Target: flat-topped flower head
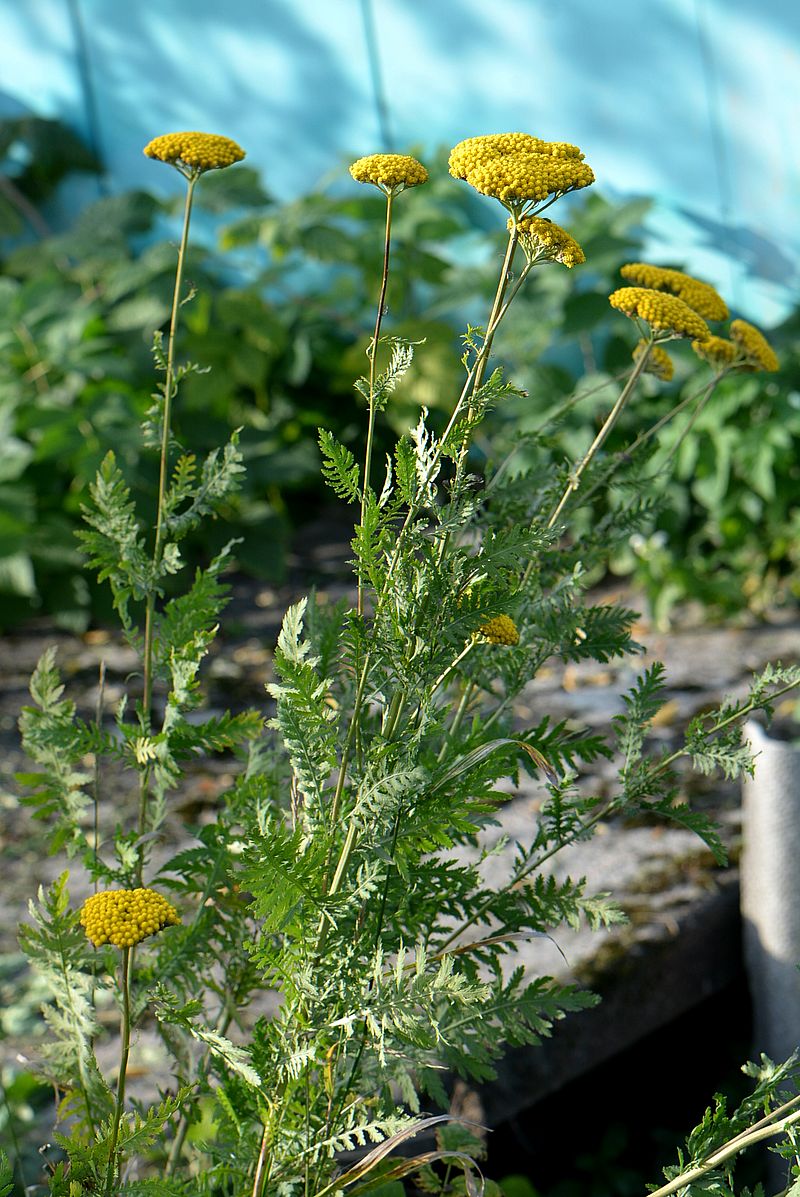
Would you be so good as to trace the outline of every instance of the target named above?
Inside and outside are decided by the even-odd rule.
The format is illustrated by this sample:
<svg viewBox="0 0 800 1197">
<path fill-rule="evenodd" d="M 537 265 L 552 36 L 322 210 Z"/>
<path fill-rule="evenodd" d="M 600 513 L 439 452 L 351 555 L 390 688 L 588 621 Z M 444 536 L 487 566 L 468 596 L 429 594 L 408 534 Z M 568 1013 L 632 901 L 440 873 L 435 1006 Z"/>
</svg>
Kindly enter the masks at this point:
<svg viewBox="0 0 800 1197">
<path fill-rule="evenodd" d="M 736 319 L 730 325 L 730 335 L 732 339 L 739 347 L 744 359 L 741 367 L 755 371 L 765 371 L 772 372 L 779 369 L 779 361 L 774 351 L 765 337 L 755 326 L 741 319 Z"/>
<path fill-rule="evenodd" d="M 568 143 L 547 142 L 524 133 L 509 133 L 470 138 L 458 143 L 451 152 L 448 165 L 451 175 L 466 181 L 482 194 L 496 198 L 518 216 L 525 212 L 530 213 L 531 206 L 546 200 L 587 186 L 594 182 L 594 173 L 583 160 L 583 155 L 579 148 Z"/>
<path fill-rule="evenodd" d="M 507 615 L 503 614 L 491 618 L 485 621 L 480 625 L 477 635 L 492 644 L 499 645 L 513 646 L 519 643 L 519 633 L 514 621 Z"/>
<path fill-rule="evenodd" d="M 620 270 L 621 275 L 632 283 L 644 287 L 674 294 L 706 320 L 722 320 L 728 318 L 729 312 L 726 303 L 711 285 L 677 270 L 639 262 L 634 262 L 622 266 Z"/>
<path fill-rule="evenodd" d="M 695 354 L 718 370 L 722 370 L 732 366 L 740 355 L 740 349 L 733 341 L 717 336 L 712 335 L 703 341 L 693 340 L 691 346 Z"/>
<path fill-rule="evenodd" d="M 174 166 L 187 176 L 196 175 L 214 169 L 223 169 L 243 159 L 246 153 L 236 142 L 224 136 L 193 131 L 166 134 L 155 138 L 144 147 L 144 155 Z"/>
<path fill-rule="evenodd" d="M 666 350 L 658 345 L 652 345 L 643 372 L 653 375 L 662 381 L 668 382 L 672 380 L 674 372 L 673 362 Z M 647 347 L 647 343 L 641 339 L 634 349 L 632 355 L 635 361 L 639 359 Z"/>
<path fill-rule="evenodd" d="M 107 942 L 121 949 L 133 947 L 148 936 L 161 930 L 166 926 L 180 924 L 180 919 L 174 906 L 160 894 L 150 888 L 138 888 L 132 890 L 126 889 L 102 891 L 88 898 L 83 904 L 80 919 L 88 939 L 98 948 Z"/>
<path fill-rule="evenodd" d="M 569 268 L 585 262 L 585 255 L 579 243 L 567 232 L 557 224 L 543 217 L 531 216 L 523 216 L 517 222 L 517 228 L 520 245 L 529 261 L 534 262 L 554 261 L 562 264 Z M 514 221 L 511 217 L 508 222 L 509 231 L 513 229 Z"/>
<path fill-rule="evenodd" d="M 655 331 L 673 336 L 704 340 L 711 334 L 704 320 L 682 300 L 675 296 L 658 291 L 639 287 L 624 287 L 613 292 L 608 298 L 612 306 L 631 318 L 637 318 L 649 324 Z"/>
<path fill-rule="evenodd" d="M 468 170 L 488 159 L 512 154 L 525 153 L 549 154 L 550 156 L 582 160 L 584 156 L 579 147 L 564 142 L 548 142 L 529 134 L 517 132 L 511 133 L 477 136 L 460 141 L 452 150 L 449 157 L 449 171 L 454 177 L 465 179 Z"/>
<path fill-rule="evenodd" d="M 408 155 L 392 154 L 374 154 L 357 159 L 349 168 L 351 176 L 358 182 L 373 184 L 387 193 L 396 193 L 407 188 L 425 183 L 428 179 L 428 171 L 416 158 Z"/>
</svg>

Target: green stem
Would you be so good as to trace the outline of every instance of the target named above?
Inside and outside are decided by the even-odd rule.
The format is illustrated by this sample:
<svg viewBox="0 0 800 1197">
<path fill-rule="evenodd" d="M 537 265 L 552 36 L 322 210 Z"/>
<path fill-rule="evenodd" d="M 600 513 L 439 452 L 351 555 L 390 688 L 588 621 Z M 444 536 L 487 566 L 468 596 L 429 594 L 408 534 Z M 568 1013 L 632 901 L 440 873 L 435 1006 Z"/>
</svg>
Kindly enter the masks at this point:
<svg viewBox="0 0 800 1197">
<path fill-rule="evenodd" d="M 653 480 L 660 474 L 664 474 L 672 463 L 677 455 L 682 444 L 693 428 L 706 406 L 721 376 L 717 374 L 711 379 L 704 390 L 695 408 L 685 426 L 681 431 L 663 463 L 659 468 Z"/>
<path fill-rule="evenodd" d="M 378 913 L 375 936 L 373 942 L 373 954 L 377 951 L 382 934 L 391 876 L 394 868 L 394 860 L 402 811 L 398 810 L 395 819 L 390 850 L 390 863 L 387 869 Z M 328 1118 L 328 1134 L 334 1126 L 336 1119 L 340 1116 L 348 1094 L 353 1085 L 362 1056 L 366 1046 L 367 1032 L 367 1022 L 365 1018 L 363 1025 L 359 1045 L 349 1071 L 348 1078 L 341 1091 L 341 1098 L 337 1110 Z M 372 981 L 370 981 L 368 995 L 372 990 Z M 316 1180 L 318 1186 L 320 1173 L 318 1171 Z"/>
<path fill-rule="evenodd" d="M 130 1046 L 131 1018 L 130 1013 L 130 966 L 131 948 L 125 948 L 122 953 L 121 974 L 121 983 L 123 1003 L 121 1026 L 121 1045 L 120 1064 L 117 1085 L 117 1091 L 107 1169 L 105 1191 L 105 1197 L 111 1197 L 113 1181 L 117 1171 L 116 1159 L 119 1130 L 124 1105 L 127 1069 Z"/>
<path fill-rule="evenodd" d="M 446 681 L 461 662 L 473 649 L 476 642 L 474 639 L 470 639 L 466 646 L 439 676 L 433 683 L 430 690 L 430 698 L 434 695 L 437 689 Z"/>
<path fill-rule="evenodd" d="M 686 1189 L 704 1175 L 751 1146 L 772 1136 L 782 1133 L 800 1120 L 800 1111 L 796 1111 L 777 1122 L 771 1122 L 767 1125 L 757 1124 L 758 1129 L 752 1128 L 736 1137 L 719 1149 L 711 1154 L 701 1163 L 686 1170 L 667 1184 L 649 1193 L 647 1197 L 668 1197 L 682 1189 Z M 776 1111 L 769 1118 L 773 1118 Z"/>
<path fill-rule="evenodd" d="M 527 274 L 527 267 L 522 273 L 507 300 L 503 302 L 508 282 L 508 273 L 517 243 L 516 228 L 509 238 L 502 271 L 482 346 L 469 370 L 458 400 L 418 489 L 418 494 L 423 495 L 441 460 L 442 450 L 465 407 L 476 390 L 485 368 L 493 337 L 509 306 Z M 330 828 L 334 829 L 338 820 L 347 772 L 360 718 L 372 655 L 368 649 L 362 664 L 349 727 L 339 766 L 338 776 L 330 813 Z M 390 584 L 402 550 L 405 535 L 417 511 L 416 505 L 412 503 L 398 532 L 381 591 L 377 598 L 374 616 L 375 623 L 379 619 L 390 591 Z M 338 887 L 350 856 L 356 838 L 352 828 L 348 832 L 334 875 Z M 327 935 L 327 921 L 323 916 L 320 921 L 318 936 L 317 957 L 322 953 Z M 326 894 L 333 892 L 326 881 L 324 889 Z M 331 871 L 329 859 L 326 875 Z"/>
<path fill-rule="evenodd" d="M 528 430 L 523 434 L 526 438 L 535 436 L 554 420 L 558 420 L 580 402 L 621 381 L 628 370 L 611 377 L 596 385 L 578 393 L 573 394 L 545 417 L 539 424 Z M 492 473 L 484 488 L 484 494 L 488 494 L 496 488 L 500 480 L 509 467 L 511 462 L 521 448 L 518 443 L 512 447 Z"/>
<path fill-rule="evenodd" d="M 488 322 L 484 344 L 485 352 L 482 356 L 482 360 L 476 374 L 473 389 L 473 396 L 481 386 L 494 336 L 501 312 L 504 308 L 504 300 L 510 279 L 510 273 L 519 238 L 518 226 L 514 223 L 509 235 L 496 291 Z M 517 283 L 509 302 L 513 297 L 528 272 L 524 271 Z"/>
<path fill-rule="evenodd" d="M 578 489 L 580 478 L 610 433 L 632 393 L 638 380 L 645 368 L 654 342 L 653 333 L 637 360 L 629 378 L 619 397 L 594 440 L 584 456 L 571 474 L 569 482 L 561 498 L 552 513 L 546 525 L 547 530 L 553 527 L 572 493 Z"/>
<path fill-rule="evenodd" d="M 252 1197 L 259 1197 L 260 1192 L 262 1187 L 261 1182 L 267 1148 L 269 1127 L 265 1124 L 262 1136 L 255 1174 L 252 1192 Z"/>
<path fill-rule="evenodd" d="M 720 721 L 706 733 L 708 736 L 717 735 L 733 723 L 743 719 L 755 711 L 764 708 L 765 701 L 771 704 L 777 699 L 797 688 L 800 681 L 789 683 L 770 694 L 768 699 L 752 700 L 744 707 L 728 716 Z M 662 773 L 671 766 L 674 762 L 682 757 L 689 755 L 689 751 L 685 747 L 675 751 L 659 763 L 654 772 L 656 776 Z"/>
<path fill-rule="evenodd" d="M 179 246 L 170 322 L 164 389 L 164 397 L 157 505 L 153 559 L 154 575 L 157 575 L 163 549 L 164 531 L 164 504 L 167 484 L 172 401 L 174 389 L 176 336 L 181 302 L 181 295 L 194 191 L 200 173 L 188 175 L 181 237 Z M 153 684 L 154 624 L 156 593 L 155 576 L 146 602 L 144 644 L 144 674 L 142 708 L 146 727 L 150 726 Z M 146 815 L 149 792 L 149 768 L 145 768 L 141 776 L 138 829 L 141 838 L 146 828 Z M 139 846 L 136 881 L 141 884 L 144 865 L 144 847 Z"/>
<path fill-rule="evenodd" d="M 368 353 L 370 365 L 369 370 L 369 413 L 362 489 L 360 522 L 363 527 L 370 479 L 376 409 L 375 400 L 375 387 L 377 352 L 384 311 L 388 280 L 391 238 L 392 210 L 394 193 L 391 189 L 386 192 L 387 201 L 382 275 L 377 310 L 375 326 L 371 343 Z M 357 610 L 359 615 L 363 615 L 363 581 L 359 573 Z"/>
<path fill-rule="evenodd" d="M 178 1163 L 189 1127 L 189 1119 L 184 1111 L 181 1116 L 177 1131 L 170 1148 L 165 1169 L 167 1175 L 173 1173 Z M 233 1014 L 226 1004 L 218 1017 L 214 1030 L 221 1035 L 225 1035 L 233 1018 Z M 202 1082 L 208 1074 L 211 1054 L 210 1049 L 207 1049 L 200 1063 L 198 1070 L 198 1084 Z"/>
<path fill-rule="evenodd" d="M 671 421 L 701 396 L 708 397 L 711 392 L 709 388 L 714 388 L 724 375 L 724 371 L 714 376 L 710 383 L 695 391 L 676 405 L 653 425 L 640 434 L 629 446 L 617 453 L 613 468 L 615 471 L 618 465 L 628 462 L 642 445 L 655 436 Z M 588 501 L 609 478 L 595 483 L 584 495 L 584 503 Z"/>
<path fill-rule="evenodd" d="M 397 690 L 393 696 L 386 710 L 382 731 L 383 738 L 388 741 L 393 739 L 405 704 L 405 695 L 403 691 Z"/>
<path fill-rule="evenodd" d="M 469 702 L 476 687 L 472 680 L 468 680 L 465 686 L 451 725 L 446 735 L 437 759 L 438 763 L 442 763 L 446 755 L 448 747 L 453 740 L 459 729 L 467 709 Z"/>
<path fill-rule="evenodd" d="M 514 222 L 508 240 L 493 302 L 482 345 L 474 366 L 474 371 L 467 408 L 468 415 L 472 414 L 473 401 L 482 383 L 495 332 L 511 301 L 527 276 L 529 267 L 523 271 L 507 303 L 504 302 L 519 236 L 516 222 Z M 453 490 L 455 492 L 461 479 L 469 447 L 469 435 L 466 431 L 457 459 Z M 442 545 L 446 547 L 446 539 Z"/>
</svg>

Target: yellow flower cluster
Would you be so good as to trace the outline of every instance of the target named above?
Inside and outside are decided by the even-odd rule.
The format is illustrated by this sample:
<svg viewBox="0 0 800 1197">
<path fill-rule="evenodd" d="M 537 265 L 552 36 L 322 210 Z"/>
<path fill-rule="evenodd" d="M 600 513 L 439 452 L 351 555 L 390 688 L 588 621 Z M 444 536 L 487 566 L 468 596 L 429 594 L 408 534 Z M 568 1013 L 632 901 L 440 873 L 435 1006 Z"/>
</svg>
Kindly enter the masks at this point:
<svg viewBox="0 0 800 1197">
<path fill-rule="evenodd" d="M 548 142 L 529 134 L 513 133 L 478 136 L 466 139 L 458 143 L 452 150 L 449 157 L 449 169 L 452 176 L 459 178 L 466 178 L 467 171 L 482 161 L 491 158 L 523 153 L 547 154 L 560 158 L 571 158 L 582 160 L 584 156 L 578 147 L 568 143 Z"/>
<path fill-rule="evenodd" d="M 653 329 L 677 336 L 705 340 L 710 334 L 708 327 L 703 319 L 680 298 L 662 292 L 639 287 L 623 287 L 613 292 L 608 298 L 612 306 L 632 318 L 636 317 L 650 324 Z"/>
<path fill-rule="evenodd" d="M 620 272 L 623 277 L 639 286 L 674 294 L 701 316 L 708 320 L 722 320 L 727 318 L 729 313 L 726 303 L 711 285 L 675 269 L 661 267 L 646 263 L 634 262 L 622 266 Z"/>
<path fill-rule="evenodd" d="M 736 319 L 731 323 L 730 334 L 733 341 L 739 346 L 745 357 L 745 368 L 749 367 L 755 370 L 761 370 L 771 372 L 778 370 L 779 366 L 778 358 L 767 340 L 760 331 L 751 324 L 741 319 Z"/>
<path fill-rule="evenodd" d="M 172 133 L 157 137 L 149 142 L 144 148 L 144 155 L 172 165 L 184 166 L 192 173 L 201 173 L 214 169 L 222 169 L 245 158 L 245 152 L 235 141 L 223 136 L 194 131 Z"/>
<path fill-rule="evenodd" d="M 457 144 L 450 153 L 449 164 L 450 175 L 465 180 L 479 192 L 498 199 L 508 207 L 517 208 L 526 203 L 536 203 L 594 183 L 594 175 L 578 147 L 565 143 L 549 143 L 523 133 L 512 133 L 470 138 Z"/>
<path fill-rule="evenodd" d="M 88 939 L 98 948 L 107 942 L 119 948 L 129 948 L 168 925 L 175 925 L 181 922 L 175 907 L 160 894 L 150 888 L 139 888 L 132 890 L 125 889 L 102 891 L 88 898 L 83 904 L 80 919 Z"/>
<path fill-rule="evenodd" d="M 512 646 L 518 644 L 520 639 L 518 630 L 514 622 L 509 616 L 503 614 L 491 618 L 482 623 L 478 630 L 478 634 L 492 644 Z"/>
<path fill-rule="evenodd" d="M 700 358 L 719 369 L 732 365 L 740 352 L 738 346 L 728 339 L 712 335 L 703 341 L 694 340 L 691 347 Z"/>
<path fill-rule="evenodd" d="M 428 173 L 425 167 L 413 156 L 396 154 L 375 154 L 357 159 L 350 167 L 350 173 L 354 180 L 363 183 L 370 183 L 386 191 L 400 190 L 425 183 L 428 179 Z"/>
<path fill-rule="evenodd" d="M 516 221 L 520 243 L 528 259 L 534 260 L 556 261 L 569 268 L 585 262 L 585 255 L 580 245 L 573 237 L 557 224 L 543 217 L 525 216 Z M 508 222 L 509 232 L 513 227 L 514 221 L 511 217 Z"/>
<path fill-rule="evenodd" d="M 657 345 L 652 345 L 644 371 L 666 382 L 671 381 L 674 371 L 674 366 L 672 360 L 666 350 Z M 639 359 L 647 344 L 644 340 L 640 340 L 635 347 L 632 355 L 635 361 Z"/>
</svg>

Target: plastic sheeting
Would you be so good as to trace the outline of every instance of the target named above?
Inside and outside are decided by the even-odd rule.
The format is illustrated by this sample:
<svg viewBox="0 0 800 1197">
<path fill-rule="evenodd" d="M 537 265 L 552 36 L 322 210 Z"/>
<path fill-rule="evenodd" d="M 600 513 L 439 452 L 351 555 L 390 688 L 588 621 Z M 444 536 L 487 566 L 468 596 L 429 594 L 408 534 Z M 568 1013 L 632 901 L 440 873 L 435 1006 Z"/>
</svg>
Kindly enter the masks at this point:
<svg viewBox="0 0 800 1197">
<path fill-rule="evenodd" d="M 757 756 L 754 777 L 746 779 L 743 789 L 743 847 L 741 863 L 741 892 L 745 957 L 754 1008 L 754 1050 L 767 1053 L 775 1062 L 785 1059 L 800 1043 L 800 836 L 800 749 L 789 743 L 771 739 L 759 725 L 750 722 L 745 734 Z"/>
</svg>

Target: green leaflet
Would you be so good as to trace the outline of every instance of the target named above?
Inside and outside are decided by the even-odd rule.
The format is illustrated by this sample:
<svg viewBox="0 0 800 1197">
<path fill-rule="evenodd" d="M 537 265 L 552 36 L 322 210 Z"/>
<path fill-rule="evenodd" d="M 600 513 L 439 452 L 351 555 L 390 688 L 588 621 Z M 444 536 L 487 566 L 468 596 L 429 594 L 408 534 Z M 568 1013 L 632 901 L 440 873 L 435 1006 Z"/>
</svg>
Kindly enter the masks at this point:
<svg viewBox="0 0 800 1197">
<path fill-rule="evenodd" d="M 352 453 L 344 446 L 340 444 L 329 430 L 320 427 L 318 436 L 320 448 L 323 456 L 322 474 L 329 485 L 340 499 L 351 503 L 360 499 L 360 475 L 359 468 Z"/>
</svg>

